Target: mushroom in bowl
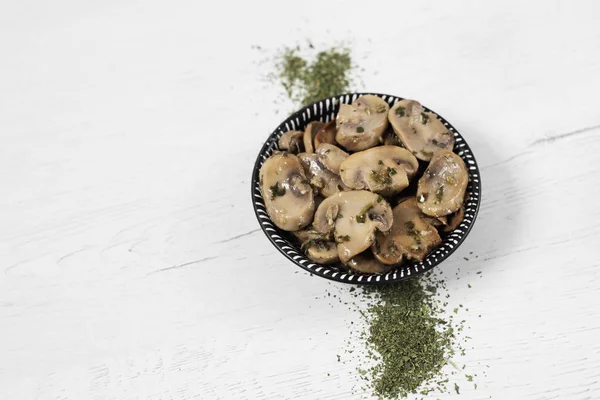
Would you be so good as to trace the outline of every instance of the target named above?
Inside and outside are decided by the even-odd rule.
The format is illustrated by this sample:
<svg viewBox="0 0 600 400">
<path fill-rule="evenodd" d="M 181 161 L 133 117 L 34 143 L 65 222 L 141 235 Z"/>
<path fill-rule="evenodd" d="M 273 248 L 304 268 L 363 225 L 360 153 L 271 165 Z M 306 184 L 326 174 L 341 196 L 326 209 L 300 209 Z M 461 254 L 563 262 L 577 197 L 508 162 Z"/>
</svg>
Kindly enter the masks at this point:
<svg viewBox="0 0 600 400">
<path fill-rule="evenodd" d="M 316 275 L 343 282 L 374 283 L 397 281 L 429 270 L 449 256 L 462 242 L 471 229 L 479 207 L 480 177 L 472 152 L 460 134 L 442 117 L 419 103 L 412 106 L 429 117 L 425 125 L 436 119 L 452 137 L 452 147 L 437 146 L 428 159 L 431 137 L 424 134 L 426 145 L 420 147 L 412 142 L 405 143 L 394 127 L 391 114 L 404 99 L 389 95 L 351 94 L 322 100 L 299 111 L 282 123 L 263 147 L 253 175 L 253 200 L 256 213 L 264 232 L 279 251 L 296 264 Z M 276 160 L 283 157 L 278 139 L 289 131 L 304 132 L 301 139 L 311 139 L 312 150 L 308 154 L 304 141 L 298 155 L 287 153 L 298 161 L 285 176 L 299 176 L 294 181 L 299 198 L 292 198 L 301 206 L 286 227 L 281 224 L 281 211 L 269 211 L 270 191 L 274 181 L 268 185 L 256 181 L 262 167 L 274 156 Z M 344 137 L 352 123 L 364 127 L 380 126 L 381 130 L 369 129 L 364 138 L 354 134 Z M 386 116 L 387 123 L 367 118 L 378 111 Z M 293 179 L 278 176 L 276 190 L 281 185 L 289 186 Z M 435 194 L 440 187 L 444 187 L 439 204 Z M 419 202 L 419 196 L 425 193 L 428 200 Z M 426 152 L 419 156 L 412 146 Z M 346 118 L 349 112 L 356 113 L 356 118 Z M 312 211 L 309 203 L 308 196 L 312 196 Z M 334 137 L 332 121 L 336 121 Z M 417 136 L 423 127 L 417 127 Z M 398 139 L 389 140 L 391 134 Z M 386 105 L 377 107 L 380 101 Z M 324 124 L 309 124 L 316 121 Z"/>
</svg>

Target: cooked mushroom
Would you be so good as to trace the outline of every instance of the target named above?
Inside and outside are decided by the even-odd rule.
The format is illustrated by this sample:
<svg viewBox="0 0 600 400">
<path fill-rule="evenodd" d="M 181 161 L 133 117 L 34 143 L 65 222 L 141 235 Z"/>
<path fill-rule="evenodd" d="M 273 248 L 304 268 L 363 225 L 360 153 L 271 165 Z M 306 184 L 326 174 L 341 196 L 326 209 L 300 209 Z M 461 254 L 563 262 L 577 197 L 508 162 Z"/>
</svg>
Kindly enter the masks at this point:
<svg viewBox="0 0 600 400">
<path fill-rule="evenodd" d="M 322 163 L 332 172 L 339 175 L 340 164 L 348 157 L 348 153 L 342 150 L 338 147 L 332 144 L 322 143 L 316 148 L 316 153 L 320 155 Z"/>
<path fill-rule="evenodd" d="M 349 187 L 355 189 L 365 189 L 388 196 L 398 193 L 408 186 L 410 177 L 412 179 L 418 168 L 418 160 L 407 150 L 397 146 L 380 146 L 370 149 L 352 154 L 343 161 L 340 166 L 340 175 L 343 182 Z"/>
<path fill-rule="evenodd" d="M 440 227 L 444 227 L 444 232 L 446 231 L 445 228 L 448 224 L 447 217 L 445 216 L 438 217 L 434 217 L 424 214 L 421 210 L 420 216 L 427 222 L 437 228 Z M 417 201 L 415 196 L 409 196 L 411 197 L 406 197 L 398 201 L 398 206 L 407 207 L 411 208 L 418 209 Z"/>
<path fill-rule="evenodd" d="M 358 272 L 364 273 L 375 274 L 383 274 L 388 272 L 394 268 L 387 265 L 385 265 L 377 261 L 373 256 L 368 254 L 366 252 L 355 256 L 346 263 L 345 265 Z"/>
<path fill-rule="evenodd" d="M 444 232 L 450 232 L 458 228 L 464 217 L 464 212 L 465 210 L 463 205 L 458 211 L 452 214 L 447 217 L 447 224 L 443 229 Z"/>
<path fill-rule="evenodd" d="M 267 211 L 274 223 L 281 229 L 289 231 L 295 231 L 303 228 L 311 222 L 315 208 L 315 204 L 313 196 L 313 190 L 307 182 L 306 175 L 298 157 L 288 153 L 275 153 L 264 162 L 259 172 L 260 187 Z"/>
<path fill-rule="evenodd" d="M 306 126 L 305 131 L 303 137 L 303 141 L 306 153 L 313 153 L 316 146 L 314 144 L 314 139 L 317 134 L 321 128 L 325 126 L 324 122 L 317 121 L 313 121 Z"/>
<path fill-rule="evenodd" d="M 291 233 L 302 243 L 301 247 L 305 252 L 308 258 L 315 262 L 323 264 L 327 264 L 339 261 L 335 242 L 332 241 L 333 237 L 331 234 L 323 233 L 317 231 L 311 227 L 309 228 L 300 230 Z"/>
<path fill-rule="evenodd" d="M 328 241 L 332 240 L 333 236 L 329 234 L 319 232 L 315 230 L 311 227 L 293 232 L 291 233 L 302 243 L 304 243 L 312 240 L 313 241 L 321 240 L 322 241 Z"/>
<path fill-rule="evenodd" d="M 441 243 L 441 239 L 436 229 L 423 218 L 421 211 L 416 204 L 409 201 L 400 204 L 393 209 L 393 224 L 390 232 L 387 236 L 377 232 L 376 237 L 372 250 L 376 258 L 381 262 L 388 265 L 398 264 L 405 258 L 417 261 L 422 261 L 427 254 Z"/>
<path fill-rule="evenodd" d="M 335 120 L 333 120 L 328 123 L 322 126 L 317 133 L 314 138 L 314 149 L 318 148 L 320 144 L 328 143 L 329 144 L 335 144 L 336 124 Z"/>
<path fill-rule="evenodd" d="M 374 240 L 374 235 L 377 230 L 384 232 L 388 232 L 392 224 L 392 211 L 389 205 L 382 197 L 368 191 L 351 191 L 347 192 L 340 192 L 324 200 L 316 211 L 313 223 L 315 230 L 324 233 L 333 232 L 337 246 L 338 254 L 341 261 L 346 263 L 351 258 L 369 248 Z"/>
<path fill-rule="evenodd" d="M 393 130 L 393 129 L 389 128 L 384 132 L 383 139 L 383 143 L 386 145 L 403 146 L 398 137 Z"/>
<path fill-rule="evenodd" d="M 303 143 L 303 139 L 304 133 L 300 131 L 288 131 L 283 134 L 280 138 L 278 143 L 280 150 L 288 150 L 293 154 L 297 154 L 303 151 L 304 148 Z"/>
<path fill-rule="evenodd" d="M 452 150 L 454 143 L 454 136 L 434 113 L 426 112 L 420 103 L 414 100 L 401 100 L 391 107 L 388 115 L 390 123 L 398 137 L 405 147 L 413 153 L 418 158 L 424 161 L 429 161 L 434 153 L 441 150 Z"/>
<path fill-rule="evenodd" d="M 389 110 L 389 105 L 382 99 L 373 95 L 365 95 L 356 99 L 351 105 L 341 104 L 336 120 L 337 131 L 336 138 L 337 142 L 345 148 L 351 151 L 358 151 L 367 149 L 376 146 L 382 142 L 382 136 L 388 125 L 388 121 L 387 114 Z"/>
<path fill-rule="evenodd" d="M 314 153 L 300 153 L 298 156 L 302 164 L 311 184 L 316 191 L 325 197 L 328 197 L 338 192 L 349 190 L 349 189 L 342 181 L 339 175 L 335 174 L 325 167 L 322 161 L 322 156 Z"/>
<path fill-rule="evenodd" d="M 335 242 L 331 242 L 322 240 L 310 240 L 302 243 L 302 248 L 305 252 L 308 258 L 313 261 L 317 263 L 324 264 L 330 264 L 339 261 L 339 258 Z"/>
<path fill-rule="evenodd" d="M 465 164 L 459 156 L 450 151 L 443 150 L 435 153 L 431 160 L 429 165 L 425 172 L 418 182 L 417 199 L 418 206 L 425 214 L 436 217 L 439 217 L 451 214 L 457 211 L 462 207 L 465 193 L 468 182 L 468 172 Z"/>
</svg>

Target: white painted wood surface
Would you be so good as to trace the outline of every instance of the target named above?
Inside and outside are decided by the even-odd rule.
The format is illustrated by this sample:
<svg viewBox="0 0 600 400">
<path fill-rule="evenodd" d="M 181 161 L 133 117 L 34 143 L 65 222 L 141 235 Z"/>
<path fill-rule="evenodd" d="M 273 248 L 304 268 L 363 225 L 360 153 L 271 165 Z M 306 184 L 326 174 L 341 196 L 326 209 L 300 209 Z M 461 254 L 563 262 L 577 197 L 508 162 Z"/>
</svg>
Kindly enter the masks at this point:
<svg viewBox="0 0 600 400">
<path fill-rule="evenodd" d="M 259 230 L 250 204 L 249 180 L 253 163 L 263 140 L 294 106 L 274 103 L 281 91 L 263 80 L 276 49 L 310 40 L 320 47 L 343 40 L 351 46 L 363 81 L 357 88 L 419 99 L 451 121 L 466 136 L 482 168 L 483 206 L 472 234 L 444 266 L 452 301 L 471 308 L 467 318 L 474 349 L 457 361 L 479 375 L 477 391 L 461 383 L 462 395 L 443 395 L 439 398 L 500 399 L 600 399 L 600 208 L 600 4 L 594 1 L 400 2 L 275 2 L 121 1 L 83 2 L 60 0 L 0 3 L 0 369 L 0 399 L 354 399 L 355 365 L 336 362 L 348 336 L 348 321 L 359 321 L 357 313 L 323 299 L 326 290 L 347 294 L 336 285 L 299 271 L 276 251 Z"/>
</svg>

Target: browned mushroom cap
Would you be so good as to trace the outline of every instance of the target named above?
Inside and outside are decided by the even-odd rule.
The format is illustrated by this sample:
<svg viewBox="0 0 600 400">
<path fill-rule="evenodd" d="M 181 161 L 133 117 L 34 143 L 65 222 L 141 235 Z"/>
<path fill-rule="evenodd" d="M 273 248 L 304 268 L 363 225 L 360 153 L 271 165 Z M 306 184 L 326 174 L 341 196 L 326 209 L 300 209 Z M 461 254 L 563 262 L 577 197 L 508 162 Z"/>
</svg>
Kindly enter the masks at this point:
<svg viewBox="0 0 600 400">
<path fill-rule="evenodd" d="M 315 204 L 312 189 L 308 183 L 302 165 L 297 157 L 288 153 L 275 153 L 264 162 L 259 173 L 261 193 L 268 213 L 275 225 L 284 230 L 295 231 L 303 228 L 311 222 L 315 208 Z"/>
<path fill-rule="evenodd" d="M 350 190 L 342 181 L 339 175 L 335 174 L 325 167 L 322 161 L 322 156 L 314 153 L 310 154 L 306 153 L 300 153 L 298 156 L 302 164 L 311 184 L 316 191 L 325 197 L 328 197 L 338 192 L 343 191 Z"/>
<path fill-rule="evenodd" d="M 414 100 L 401 100 L 394 105 L 390 110 L 388 115 L 390 123 L 398 137 L 405 147 L 413 153 L 418 158 L 425 161 L 429 161 L 434 153 L 440 150 L 452 150 L 454 143 L 454 136 L 444 125 L 434 113 L 426 112 L 420 103 Z"/>
<path fill-rule="evenodd" d="M 346 262 L 351 258 L 369 248 L 374 240 L 374 235 L 377 230 L 384 232 L 388 231 L 392 224 L 392 211 L 389 205 L 382 197 L 367 191 L 352 191 L 338 193 L 324 200 L 316 211 L 313 223 L 315 230 L 324 233 L 334 232 L 339 256 L 342 262 Z"/>
<path fill-rule="evenodd" d="M 326 143 L 322 143 L 316 148 L 316 153 L 320 155 L 322 163 L 332 172 L 339 175 L 340 164 L 348 157 L 348 153 L 342 150 L 338 147 L 334 145 Z"/>
<path fill-rule="evenodd" d="M 297 154 L 303 151 L 304 148 L 303 143 L 303 139 L 304 133 L 300 131 L 288 131 L 283 134 L 280 138 L 278 143 L 280 150 L 288 150 L 293 154 Z"/>
<path fill-rule="evenodd" d="M 303 138 L 303 141 L 306 153 L 313 153 L 315 148 L 314 139 L 318 132 L 325 124 L 319 121 L 313 121 L 306 126 Z"/>
<path fill-rule="evenodd" d="M 379 97 L 372 95 L 367 95 L 357 98 L 351 105 L 341 104 L 336 120 L 337 131 L 336 138 L 337 142 L 345 148 L 351 151 L 358 151 L 367 149 L 376 146 L 382 142 L 382 136 L 388 125 L 387 113 L 389 109 L 389 105 Z"/>
<path fill-rule="evenodd" d="M 339 258 L 335 242 L 326 241 L 322 240 L 310 240 L 302 243 L 302 248 L 305 252 L 308 258 L 313 261 L 317 263 L 324 264 L 330 264 L 339 261 Z"/>
<path fill-rule="evenodd" d="M 465 193 L 468 182 L 468 171 L 462 159 L 454 153 L 445 149 L 434 154 L 428 167 L 423 175 L 419 180 L 417 194 L 417 202 L 420 209 L 427 215 L 438 217 L 448 215 L 457 211 L 462 207 Z"/>
<path fill-rule="evenodd" d="M 394 268 L 387 265 L 385 265 L 379 262 L 371 255 L 366 252 L 361 254 L 357 255 L 348 261 L 345 265 L 358 272 L 370 274 L 383 274 L 388 272 Z"/>
<path fill-rule="evenodd" d="M 317 133 L 314 138 L 314 149 L 318 148 L 320 144 L 326 143 L 331 144 L 335 144 L 336 128 L 336 123 L 334 119 L 321 127 Z"/>
<path fill-rule="evenodd" d="M 349 187 L 356 189 L 365 189 L 388 196 L 398 193 L 408 186 L 410 177 L 414 176 L 418 168 L 418 161 L 408 150 L 395 146 L 381 146 L 352 154 L 343 161 L 340 166 L 340 175 L 344 183 Z"/>
<path fill-rule="evenodd" d="M 441 244 L 441 239 L 436 229 L 423 218 L 421 211 L 415 204 L 407 201 L 400 204 L 393 209 L 393 218 L 394 222 L 391 231 L 387 236 L 377 232 L 376 237 L 372 250 L 376 258 L 381 262 L 385 264 L 391 265 L 400 263 L 405 258 L 417 261 L 422 261 L 425 256 L 432 250 Z"/>
</svg>

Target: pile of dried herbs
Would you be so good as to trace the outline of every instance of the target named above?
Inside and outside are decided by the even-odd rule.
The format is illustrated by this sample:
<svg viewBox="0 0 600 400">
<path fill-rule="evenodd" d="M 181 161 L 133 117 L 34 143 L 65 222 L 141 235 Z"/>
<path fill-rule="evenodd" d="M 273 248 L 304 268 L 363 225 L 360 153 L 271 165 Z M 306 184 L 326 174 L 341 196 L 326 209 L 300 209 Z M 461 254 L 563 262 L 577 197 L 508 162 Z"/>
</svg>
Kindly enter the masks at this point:
<svg viewBox="0 0 600 400">
<path fill-rule="evenodd" d="M 459 393 L 460 389 L 457 383 L 450 383 L 450 378 L 443 367 L 450 365 L 455 369 L 451 374 L 463 373 L 465 366 L 458 368 L 452 360 L 458 349 L 463 356 L 465 349 L 459 339 L 464 329 L 464 321 L 454 321 L 458 309 L 447 313 L 448 304 L 439 292 L 445 290 L 444 280 L 433 272 L 425 276 L 386 286 L 366 287 L 361 290 L 349 289 L 358 302 L 352 304 L 362 317 L 364 323 L 357 333 L 363 350 L 358 361 L 358 371 L 365 384 L 364 388 L 380 399 L 404 398 L 410 394 L 426 395 L 434 391 Z M 299 106 L 306 105 L 323 98 L 348 92 L 351 82 L 350 73 L 353 67 L 351 55 L 348 49 L 335 47 L 317 53 L 315 59 L 310 61 L 300 56 L 300 48 L 289 48 L 284 50 L 277 61 L 275 78 L 285 91 L 288 97 Z M 344 352 L 353 354 L 355 344 L 349 344 Z M 465 374 L 467 381 L 472 382 L 474 377 Z"/>
<path fill-rule="evenodd" d="M 464 352 L 462 344 L 458 342 L 457 336 L 464 328 L 464 321 L 456 323 L 451 316 L 447 317 L 445 311 L 447 304 L 441 300 L 438 291 L 445 288 L 444 282 L 431 273 L 425 277 L 415 278 L 396 284 L 365 288 L 363 296 L 367 298 L 367 307 L 362 313 L 366 323 L 366 329 L 360 334 L 367 347 L 367 357 L 371 358 L 372 367 L 361 371 L 367 382 L 367 386 L 377 396 L 384 399 L 404 397 L 410 394 L 426 395 L 433 391 L 448 392 L 449 378 L 443 375 L 442 368 L 449 364 L 454 365 L 451 360 L 457 350 Z M 450 389 L 458 390 L 458 385 Z"/>
<path fill-rule="evenodd" d="M 286 92 L 287 96 L 299 105 L 304 106 L 327 97 L 348 92 L 351 81 L 349 74 L 352 68 L 352 64 L 349 50 L 344 48 L 333 48 L 318 52 L 314 60 L 310 62 L 300 56 L 300 47 L 284 49 L 276 64 L 276 71 L 274 75 Z"/>
</svg>

